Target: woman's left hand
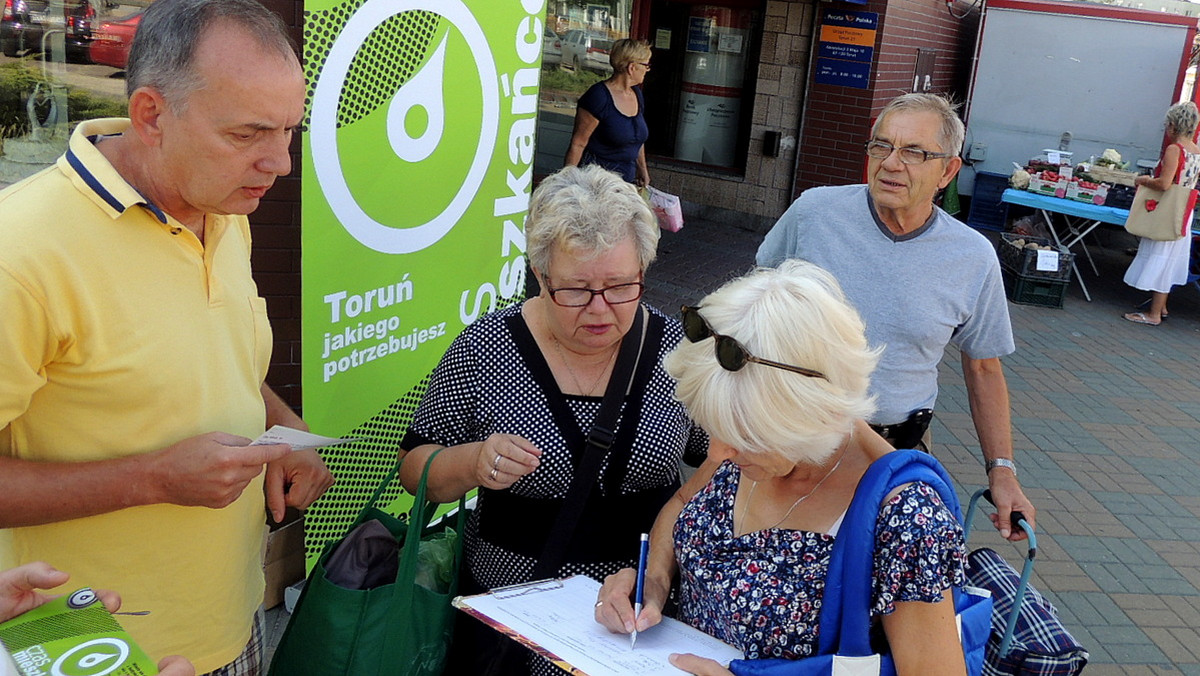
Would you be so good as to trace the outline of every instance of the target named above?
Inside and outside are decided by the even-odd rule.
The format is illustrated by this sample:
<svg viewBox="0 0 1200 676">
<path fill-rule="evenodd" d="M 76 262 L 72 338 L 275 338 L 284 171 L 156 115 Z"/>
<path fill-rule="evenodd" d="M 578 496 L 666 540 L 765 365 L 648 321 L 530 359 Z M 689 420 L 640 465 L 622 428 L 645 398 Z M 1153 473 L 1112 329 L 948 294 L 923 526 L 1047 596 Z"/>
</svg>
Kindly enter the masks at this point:
<svg viewBox="0 0 1200 676">
<path fill-rule="evenodd" d="M 636 174 L 635 180 L 635 184 L 640 188 L 648 187 L 650 184 L 650 178 L 647 170 L 639 167 Z"/>
<path fill-rule="evenodd" d="M 669 656 L 669 660 L 672 665 L 696 676 L 733 676 L 731 671 L 714 660 L 697 656 L 693 654 L 682 654 L 674 653 Z"/>
<path fill-rule="evenodd" d="M 531 473 L 539 466 L 541 451 L 531 442 L 517 435 L 495 433 L 491 435 L 479 446 L 474 464 L 474 474 L 477 485 L 496 490 L 505 490 L 522 477 Z"/>
</svg>

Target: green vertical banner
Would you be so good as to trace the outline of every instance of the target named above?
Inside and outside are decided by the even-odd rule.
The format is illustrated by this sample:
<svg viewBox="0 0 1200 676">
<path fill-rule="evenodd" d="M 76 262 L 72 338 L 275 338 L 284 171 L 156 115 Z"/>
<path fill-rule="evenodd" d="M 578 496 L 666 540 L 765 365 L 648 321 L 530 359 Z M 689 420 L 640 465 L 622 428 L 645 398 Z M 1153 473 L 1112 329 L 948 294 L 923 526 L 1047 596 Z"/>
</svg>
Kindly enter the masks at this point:
<svg viewBox="0 0 1200 676">
<path fill-rule="evenodd" d="M 316 434 L 362 438 L 321 452 L 338 482 L 307 514 L 309 560 L 327 540 L 341 533 L 395 460 L 399 444 L 436 363 L 456 335 L 482 314 L 520 299 L 524 288 L 524 221 L 531 185 L 545 0 L 308 0 L 305 4 L 305 63 L 309 92 L 302 175 L 302 375 L 305 419 Z M 400 490 L 394 485 L 385 498 L 394 499 Z"/>
</svg>

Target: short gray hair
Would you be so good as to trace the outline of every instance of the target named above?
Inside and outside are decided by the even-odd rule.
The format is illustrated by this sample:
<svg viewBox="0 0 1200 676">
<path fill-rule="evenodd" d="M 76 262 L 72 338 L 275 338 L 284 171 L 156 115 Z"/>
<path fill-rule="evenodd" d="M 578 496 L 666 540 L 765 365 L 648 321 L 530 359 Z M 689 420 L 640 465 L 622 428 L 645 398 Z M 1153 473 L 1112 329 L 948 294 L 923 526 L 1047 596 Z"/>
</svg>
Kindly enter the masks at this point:
<svg viewBox="0 0 1200 676">
<path fill-rule="evenodd" d="M 700 312 L 713 331 L 735 338 L 757 357 L 813 369 L 825 374 L 823 379 L 750 362 L 738 371 L 728 371 L 718 364 L 713 340 L 683 341 L 666 358 L 663 365 L 676 382 L 675 397 L 684 404 L 693 420 L 710 434 L 741 452 L 780 455 L 794 462 L 819 463 L 831 456 L 855 422 L 874 412 L 874 400 L 868 393 L 869 381 L 880 352 L 869 347 L 863 321 L 849 304 L 833 275 L 814 264 L 792 258 L 776 268 L 762 268 L 726 284 L 700 301 Z"/>
<path fill-rule="evenodd" d="M 949 153 L 953 156 L 961 153 L 965 135 L 965 126 L 956 113 L 958 106 L 945 96 L 937 94 L 919 93 L 910 93 L 898 97 L 887 104 L 880 113 L 871 131 L 873 138 L 887 115 L 896 111 L 913 112 L 926 112 L 936 114 L 941 119 L 941 129 L 937 139 L 941 148 L 941 152 Z"/>
<path fill-rule="evenodd" d="M 229 21 L 249 32 L 266 48 L 295 58 L 295 46 L 282 19 L 256 0 L 156 0 L 143 13 L 131 47 L 126 70 L 126 91 L 129 96 L 139 88 L 149 86 L 159 91 L 174 111 L 179 112 L 186 103 L 187 96 L 204 85 L 193 66 L 196 47 L 209 28 L 219 21 Z"/>
<path fill-rule="evenodd" d="M 626 239 L 632 239 L 639 261 L 640 271 L 644 272 L 655 258 L 659 233 L 655 217 L 634 186 L 624 181 L 620 176 L 597 165 L 582 167 L 568 166 L 546 178 L 532 194 L 526 226 L 527 252 L 532 268 L 547 275 L 553 253 L 558 246 L 575 253 L 597 256 L 610 251 Z"/>
<path fill-rule="evenodd" d="M 1166 122 L 1168 130 L 1172 136 L 1194 133 L 1200 121 L 1200 112 L 1195 103 L 1189 101 L 1176 104 L 1170 107 L 1166 114 Z"/>
</svg>

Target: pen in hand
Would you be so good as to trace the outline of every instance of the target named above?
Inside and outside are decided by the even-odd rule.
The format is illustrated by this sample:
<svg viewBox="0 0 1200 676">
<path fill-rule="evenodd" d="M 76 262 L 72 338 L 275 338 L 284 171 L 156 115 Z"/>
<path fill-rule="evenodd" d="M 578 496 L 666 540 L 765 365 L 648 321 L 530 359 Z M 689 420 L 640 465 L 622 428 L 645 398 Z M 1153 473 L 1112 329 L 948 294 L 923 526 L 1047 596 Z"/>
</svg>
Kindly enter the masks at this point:
<svg viewBox="0 0 1200 676">
<path fill-rule="evenodd" d="M 635 645 L 638 633 L 637 628 L 637 622 L 644 604 L 644 584 L 647 565 L 649 545 L 649 534 L 642 533 L 640 539 L 640 547 L 639 560 L 637 572 L 634 609 L 635 615 L 634 627 L 631 637 L 631 650 Z"/>
</svg>

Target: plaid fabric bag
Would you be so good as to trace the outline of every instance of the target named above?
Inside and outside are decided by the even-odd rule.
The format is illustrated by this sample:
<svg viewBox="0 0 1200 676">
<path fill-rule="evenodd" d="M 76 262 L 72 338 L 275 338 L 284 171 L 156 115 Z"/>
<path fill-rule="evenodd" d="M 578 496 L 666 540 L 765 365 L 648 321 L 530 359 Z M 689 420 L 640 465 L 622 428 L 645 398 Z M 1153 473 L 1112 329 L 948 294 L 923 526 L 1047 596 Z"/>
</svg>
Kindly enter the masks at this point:
<svg viewBox="0 0 1200 676">
<path fill-rule="evenodd" d="M 967 572 L 968 584 L 991 591 L 994 604 L 991 618 L 992 630 L 986 648 L 983 676 L 1016 675 L 1076 675 L 1086 666 L 1089 656 L 1087 651 L 1067 630 L 1059 619 L 1057 609 L 1031 585 L 1027 586 L 1020 607 L 1011 644 L 1005 655 L 997 655 L 1017 591 L 1021 576 L 1006 560 L 993 550 L 983 547 L 968 554 Z"/>
</svg>

